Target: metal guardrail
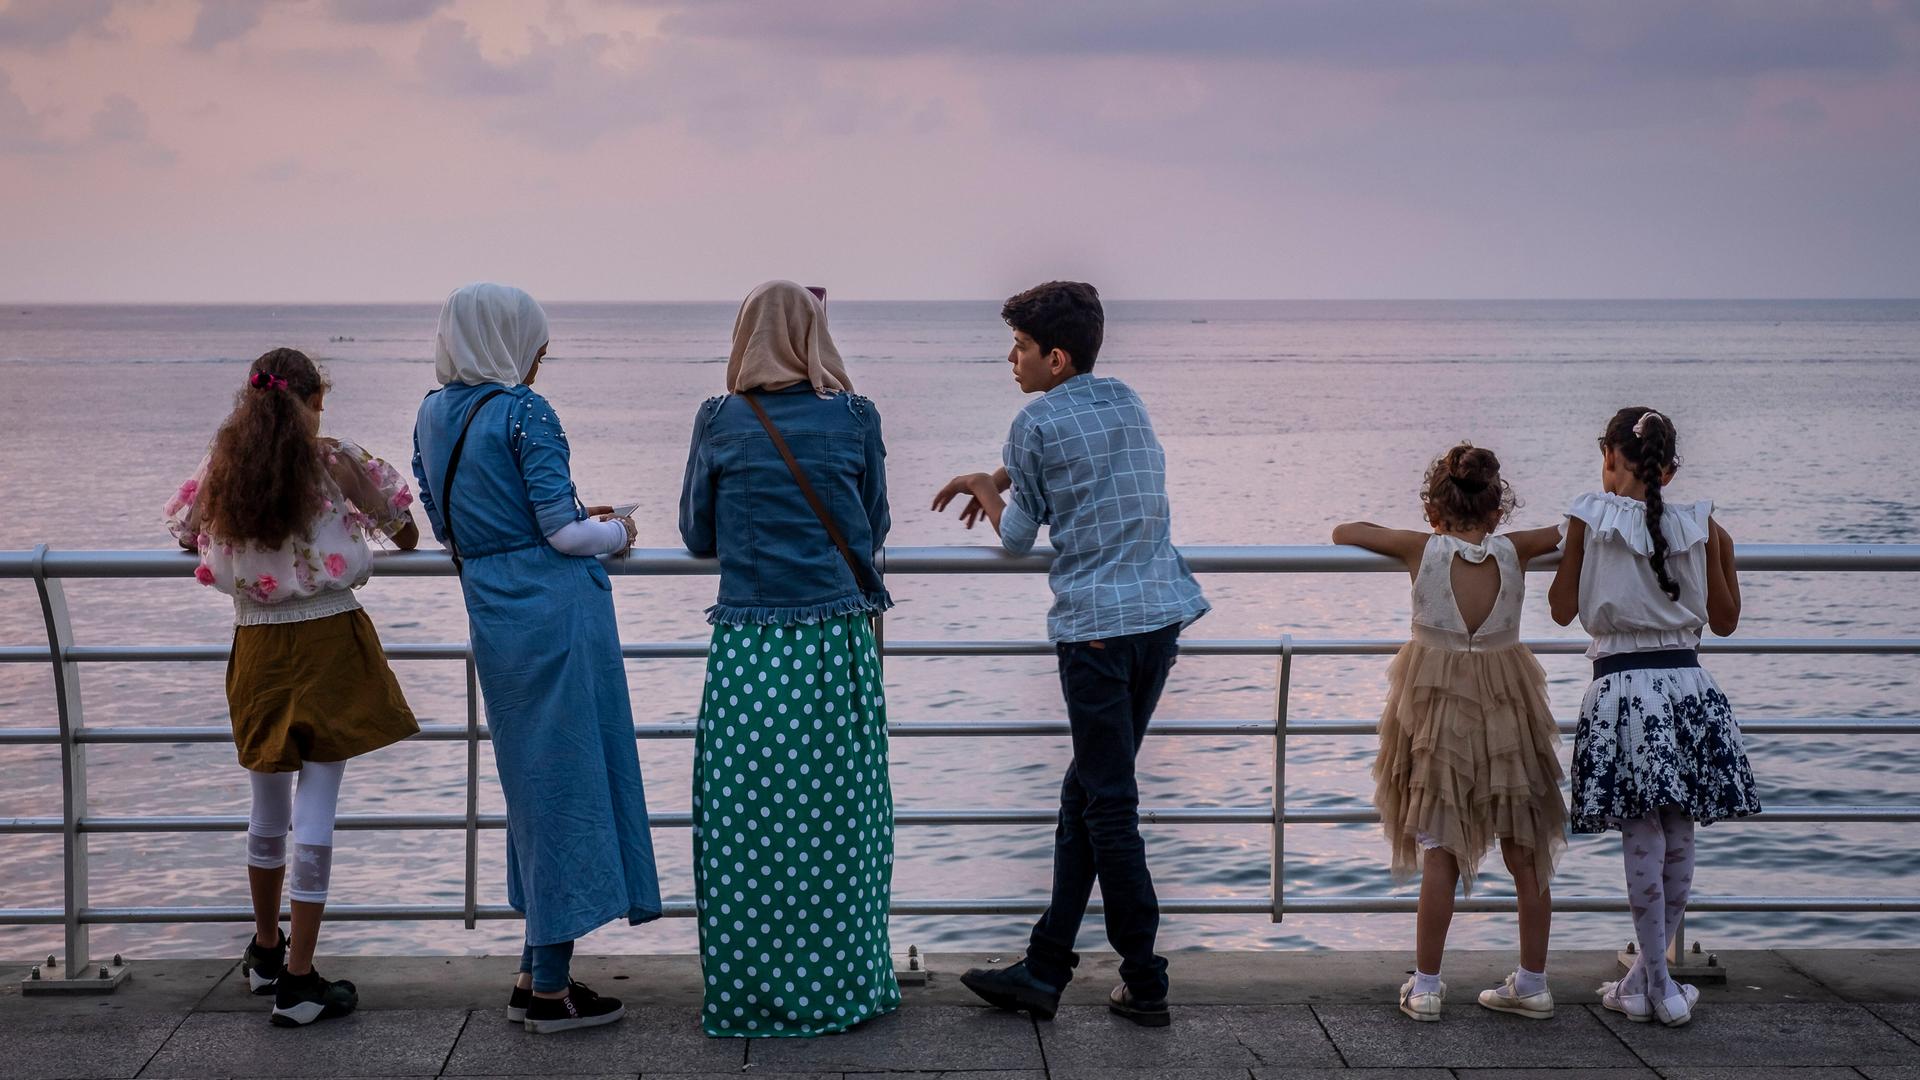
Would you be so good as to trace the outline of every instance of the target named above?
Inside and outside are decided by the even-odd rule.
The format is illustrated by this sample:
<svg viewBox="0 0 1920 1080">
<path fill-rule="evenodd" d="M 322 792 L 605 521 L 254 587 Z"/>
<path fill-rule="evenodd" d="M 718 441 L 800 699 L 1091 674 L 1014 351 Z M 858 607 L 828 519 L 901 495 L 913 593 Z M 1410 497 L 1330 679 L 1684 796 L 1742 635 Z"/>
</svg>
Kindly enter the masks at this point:
<svg viewBox="0 0 1920 1080">
<path fill-rule="evenodd" d="M 0 908 L 0 925 L 61 925 L 69 973 L 90 969 L 89 929 L 96 924 L 249 922 L 251 909 L 231 906 L 94 906 L 88 896 L 88 839 L 91 835 L 245 831 L 244 816 L 95 816 L 87 810 L 86 750 L 88 746 L 231 742 L 224 726 L 87 727 L 79 683 L 83 663 L 219 662 L 229 655 L 227 645 L 78 645 L 62 585 L 70 578 L 187 578 L 197 561 L 176 551 L 53 551 L 42 545 L 30 551 L 0 551 L 0 579 L 31 579 L 39 595 L 47 646 L 0 645 L 0 663 L 46 663 L 52 676 L 59 725 L 0 729 L 0 746 L 57 745 L 61 754 L 62 808 L 58 816 L 0 818 L 0 834 L 62 836 L 64 901 L 60 908 Z M 1287 806 L 1285 771 L 1289 738 L 1373 734 L 1376 720 L 1289 718 L 1291 671 L 1296 656 L 1389 656 L 1403 641 L 1388 639 L 1298 639 L 1286 634 L 1276 639 L 1201 639 L 1182 642 L 1183 656 L 1273 656 L 1277 668 L 1271 715 L 1259 719 L 1163 720 L 1153 726 L 1157 736 L 1261 736 L 1272 744 L 1271 798 L 1267 807 L 1143 807 L 1143 825 L 1260 824 L 1270 827 L 1269 888 L 1266 896 L 1163 898 L 1160 907 L 1169 914 L 1264 914 L 1277 923 L 1287 914 L 1408 912 L 1416 900 L 1397 896 L 1287 897 L 1285 887 L 1285 825 L 1378 822 L 1370 808 Z M 479 904 L 476 872 L 479 831 L 504 828 L 504 816 L 478 813 L 478 745 L 490 737 L 481 717 L 477 682 L 468 646 L 463 643 L 390 643 L 386 653 L 395 660 L 462 660 L 466 666 L 465 724 L 424 724 L 418 739 L 466 743 L 464 814 L 342 815 L 336 825 L 351 830 L 462 830 L 466 836 L 463 904 L 329 906 L 328 919 L 399 921 L 507 919 L 517 916 L 508 906 Z M 1302 573 L 1405 572 L 1400 562 L 1346 546 L 1186 547 L 1181 552 L 1198 573 Z M 1748 571 L 1920 573 L 1920 545 L 1749 545 L 1737 550 L 1737 566 Z M 891 575 L 1045 573 L 1048 556 L 1011 557 L 991 547 L 891 548 L 880 562 Z M 1694 898 L 1689 910 L 1736 912 L 1920 912 L 1920 896 L 1725 896 Z M 1703 652 L 1752 654 L 1920 655 L 1920 638 L 1777 638 L 1708 641 Z M 1749 734 L 1920 734 L 1920 717 L 1811 717 L 1749 719 L 1740 726 Z M 1064 721 L 900 721 L 888 725 L 893 737 L 1066 736 Z M 901 825 L 1052 825 L 1056 812 L 1043 808 L 907 809 L 895 815 Z M 1747 822 L 1920 822 L 1920 805 L 1859 807 L 1795 806 L 1771 808 Z M 1046 655 L 1053 651 L 1046 641 L 884 641 L 885 656 L 920 657 Z M 896 898 L 890 910 L 899 915 L 1037 914 L 1046 906 L 1041 898 Z M 718 564 L 675 550 L 651 549 L 603 561 L 614 576 L 713 575 Z M 376 574 L 386 577 L 451 576 L 453 566 L 442 552 L 377 555 Z M 703 658 L 706 642 L 626 642 L 622 653 L 629 659 Z M 1614 896 L 1556 897 L 1556 911 L 1624 911 L 1625 900 Z M 694 724 L 639 724 L 636 738 L 689 739 Z M 1576 654 L 1585 650 L 1581 640 L 1528 640 L 1537 654 Z M 1512 911 L 1512 899 L 1477 897 L 1458 901 L 1461 912 Z M 660 813 L 651 818 L 657 827 L 688 828 L 688 813 Z M 668 916 L 692 916 L 690 900 L 666 903 Z M 1535 559 L 1529 571 L 1550 569 L 1556 558 Z"/>
</svg>

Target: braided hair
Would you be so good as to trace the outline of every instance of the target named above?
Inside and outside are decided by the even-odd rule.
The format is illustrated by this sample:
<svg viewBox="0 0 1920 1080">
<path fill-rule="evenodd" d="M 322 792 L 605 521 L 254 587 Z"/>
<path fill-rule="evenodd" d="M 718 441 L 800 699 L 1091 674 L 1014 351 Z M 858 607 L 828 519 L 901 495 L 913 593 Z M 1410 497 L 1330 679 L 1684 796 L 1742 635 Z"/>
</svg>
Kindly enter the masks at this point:
<svg viewBox="0 0 1920 1080">
<path fill-rule="evenodd" d="M 1499 459 L 1492 451 L 1463 442 L 1434 460 L 1426 472 L 1421 499 L 1433 524 L 1457 531 L 1492 530 L 1508 519 L 1518 502 L 1513 490 L 1501 476 Z"/>
<path fill-rule="evenodd" d="M 1667 569 L 1668 542 L 1662 528 L 1663 509 L 1662 480 L 1667 473 L 1678 466 L 1677 433 L 1670 419 L 1649 407 L 1635 406 L 1622 409 L 1613 416 L 1600 440 L 1602 447 L 1618 452 L 1631 468 L 1634 476 L 1644 484 L 1648 528 L 1652 547 L 1650 561 L 1660 588 L 1672 600 L 1679 600 L 1680 588 Z"/>
<path fill-rule="evenodd" d="M 277 548 L 291 536 L 304 534 L 313 518 L 322 511 L 324 466 L 318 449 L 319 418 L 306 401 L 327 388 L 327 379 L 309 357 L 294 349 L 278 348 L 264 354 L 251 364 L 246 382 L 236 394 L 234 409 L 216 434 L 201 497 L 206 530 L 224 542 L 251 542 L 267 549 Z"/>
</svg>

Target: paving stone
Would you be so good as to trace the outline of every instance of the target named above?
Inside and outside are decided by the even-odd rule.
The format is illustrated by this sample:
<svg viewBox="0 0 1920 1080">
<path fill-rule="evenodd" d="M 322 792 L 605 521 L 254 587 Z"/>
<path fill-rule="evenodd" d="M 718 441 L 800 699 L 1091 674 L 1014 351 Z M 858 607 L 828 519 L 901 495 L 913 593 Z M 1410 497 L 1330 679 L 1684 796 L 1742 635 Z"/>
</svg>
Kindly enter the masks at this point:
<svg viewBox="0 0 1920 1080">
<path fill-rule="evenodd" d="M 439 1072 L 468 1015 L 458 1010 L 397 1010 L 360 1012 L 294 1030 L 271 1026 L 266 1006 L 254 1013 L 198 1012 L 180 1025 L 142 1073 L 141 1077 L 239 1077 L 267 1075 L 289 1077 L 352 1077 L 430 1075 Z"/>
<path fill-rule="evenodd" d="M 1659 1073 L 1644 1067 L 1628 1068 L 1532 1068 L 1454 1069 L 1452 1074 L 1460 1080 L 1659 1080 Z M 1856 1076 L 1848 1080 L 1857 1080 Z"/>
<path fill-rule="evenodd" d="M 1406 1018 L 1394 1005 L 1319 1005 L 1312 1007 L 1348 1065 L 1368 1067 L 1532 1068 L 1635 1067 L 1642 1063 L 1583 1007 L 1561 1007 L 1554 1018 L 1542 1021 L 1498 1013 L 1478 1007 L 1470 1001 L 1450 1005 L 1441 1022 L 1423 1023 Z"/>
<path fill-rule="evenodd" d="M 1046 1067 L 1029 1018 L 992 1009 L 955 1006 L 910 1007 L 869 1021 L 843 1033 L 819 1037 L 753 1040 L 747 1057 L 753 1072 L 796 1072 L 977 1071 L 1038 1070 Z"/>
<path fill-rule="evenodd" d="M 1858 1071 L 1871 1080 L 1920 1080 L 1920 1066 L 1870 1066 L 1861 1066 Z"/>
<path fill-rule="evenodd" d="M 1817 1065 L 1920 1064 L 1920 1048 L 1859 1005 L 1826 1003 L 1726 1004 L 1698 1007 L 1689 1025 L 1674 1030 L 1655 1023 L 1636 1024 L 1615 1013 L 1592 1007 L 1599 1017 L 1641 1060 L 1656 1067 L 1806 1066 Z"/>
<path fill-rule="evenodd" d="M 186 1013 L 169 1014 L 155 1011 L 103 1010 L 96 1007 L 91 1013 L 56 1010 L 41 1014 L 22 1009 L 0 1014 L 0 1080 L 55 1080 L 59 1078 L 105 1078 L 134 1077 L 186 1017 Z"/>
<path fill-rule="evenodd" d="M 620 1072 L 632 1077 L 644 1070 L 673 1073 L 736 1072 L 743 1067 L 746 1051 L 742 1040 L 706 1038 L 692 1010 L 655 1011 L 630 1008 L 623 1019 L 610 1025 L 552 1035 L 534 1035 L 507 1021 L 499 1009 L 474 1010 L 442 1072 L 447 1076 L 543 1075 L 554 1076 Z"/>
<path fill-rule="evenodd" d="M 1014 1071 L 1000 1071 L 950 1070 L 946 1071 L 903 1073 L 893 1072 L 851 1072 L 844 1074 L 844 1080 L 1049 1080 L 1045 1071 L 1018 1070 Z M 782 1073 L 779 1080 L 811 1080 L 800 1074 L 786 1074 Z M 841 1080 L 841 1074 L 816 1074 L 818 1080 Z M 678 1076 L 671 1080 L 684 1080 Z M 736 1076 L 730 1080 L 740 1080 Z"/>
<path fill-rule="evenodd" d="M 1742 1065 L 1740 1067 L 1696 1068 L 1661 1068 L 1661 1075 L 1670 1080 L 1860 1080 L 1859 1072 L 1841 1065 L 1809 1065 L 1797 1068 L 1791 1067 L 1770 1068 Z"/>
<path fill-rule="evenodd" d="M 1136 1025 L 1102 1007 L 1072 1006 L 1063 1008 L 1054 1021 L 1037 1023 L 1050 1074 L 1057 1078 L 1073 1071 L 1108 1075 L 1118 1069 L 1249 1069 L 1255 1066 L 1340 1066 L 1341 1059 L 1307 1006 L 1173 1006 L 1171 1027 L 1154 1029 Z"/>
<path fill-rule="evenodd" d="M 1920 1004 L 1903 1004 L 1873 1003 L 1865 1006 L 1878 1017 L 1898 1030 L 1910 1040 L 1920 1044 Z"/>
<path fill-rule="evenodd" d="M 28 968 L 0 965 L 0 1027 L 16 1015 L 89 1014 L 118 1011 L 142 1011 L 170 1013 L 179 1016 L 198 1009 L 205 998 L 237 964 L 234 960 L 189 960 L 143 961 L 132 961 L 130 977 L 111 993 L 100 995 L 23 995 L 20 982 Z"/>
<path fill-rule="evenodd" d="M 1101 1067 L 1094 1069 L 1054 1069 L 1047 1074 L 1051 1080 L 1248 1080 L 1249 1070 L 1244 1067 L 1135 1069 Z"/>
<path fill-rule="evenodd" d="M 1915 963 L 1915 954 L 1910 950 L 1785 949 L 1776 951 L 1779 957 L 1845 1000 L 1859 1002 L 1920 1002 L 1920 964 Z"/>
<path fill-rule="evenodd" d="M 1385 1069 L 1361 1068 L 1298 1069 L 1263 1067 L 1256 1067 L 1252 1070 L 1253 1080 L 1453 1080 L 1453 1072 L 1439 1068 Z"/>
<path fill-rule="evenodd" d="M 1667 1067 L 1659 1070 L 1659 1075 L 1667 1080 L 1858 1080 L 1859 1074 L 1852 1068 L 1837 1066 L 1783 1067 L 1747 1067 Z"/>
</svg>

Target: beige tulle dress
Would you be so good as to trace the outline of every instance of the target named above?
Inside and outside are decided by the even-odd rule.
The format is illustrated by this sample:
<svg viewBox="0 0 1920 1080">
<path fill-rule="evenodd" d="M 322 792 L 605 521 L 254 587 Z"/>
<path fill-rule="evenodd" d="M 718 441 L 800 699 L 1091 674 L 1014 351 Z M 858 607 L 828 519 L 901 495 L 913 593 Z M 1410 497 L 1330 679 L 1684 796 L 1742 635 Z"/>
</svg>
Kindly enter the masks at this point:
<svg viewBox="0 0 1920 1080">
<path fill-rule="evenodd" d="M 1425 849 L 1444 849 L 1456 856 L 1465 889 L 1470 893 L 1479 863 L 1498 840 L 1509 838 L 1530 850 L 1540 885 L 1544 889 L 1565 846 L 1566 810 L 1557 755 L 1559 736 L 1549 708 L 1544 670 L 1518 639 L 1525 578 L 1512 542 L 1500 535 L 1474 545 L 1454 536 L 1436 535 L 1429 539 L 1414 584 L 1411 640 L 1392 661 L 1375 766 L 1375 803 L 1392 850 L 1392 872 L 1398 881 L 1418 875 Z M 1490 613 L 1476 629 L 1468 630 L 1452 588 L 1454 559 L 1479 564 L 1492 557 L 1499 569 L 1500 593 Z"/>
</svg>

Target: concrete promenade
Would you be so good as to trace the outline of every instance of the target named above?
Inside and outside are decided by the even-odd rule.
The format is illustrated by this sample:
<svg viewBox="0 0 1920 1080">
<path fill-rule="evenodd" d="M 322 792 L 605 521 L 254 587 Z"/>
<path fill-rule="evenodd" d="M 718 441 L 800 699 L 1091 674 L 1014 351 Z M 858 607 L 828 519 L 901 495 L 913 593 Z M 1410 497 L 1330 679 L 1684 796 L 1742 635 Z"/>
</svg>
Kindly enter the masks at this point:
<svg viewBox="0 0 1920 1080">
<path fill-rule="evenodd" d="M 1784 950 L 1720 952 L 1731 977 L 1725 987 L 1706 986 L 1694 1022 L 1683 1030 L 1631 1024 L 1599 1007 L 1594 990 L 1614 970 L 1610 953 L 1556 952 L 1549 967 L 1559 1015 L 1545 1022 L 1492 1014 L 1473 1004 L 1478 989 L 1496 983 L 1512 962 L 1506 953 L 1454 953 L 1448 960 L 1449 1010 L 1441 1024 L 1415 1024 L 1391 1004 L 1411 953 L 1174 952 L 1174 1025 L 1161 1031 L 1138 1028 L 1109 1015 L 1100 1003 L 1115 978 L 1112 957 L 1089 956 L 1057 1020 L 1039 1023 L 980 1007 L 954 978 L 965 967 L 1011 957 L 934 954 L 931 985 L 906 989 L 903 1010 L 847 1034 L 808 1040 L 708 1040 L 698 1030 L 699 975 L 694 957 L 579 957 L 575 977 L 628 1003 L 628 1017 L 611 1027 L 553 1036 L 529 1036 L 502 1016 L 513 960 L 498 958 L 321 958 L 322 972 L 358 983 L 363 1008 L 353 1016 L 298 1030 L 275 1029 L 230 960 L 135 961 L 132 981 L 112 996 L 56 998 L 20 994 L 26 964 L 0 964 L 0 1080 L 65 1077 L 380 1077 L 485 1076 L 839 1079 L 882 1074 L 967 1080 L 1283 1080 L 1518 1080 L 1532 1076 L 1604 1080 L 1920 1080 L 1920 951 Z"/>
</svg>

